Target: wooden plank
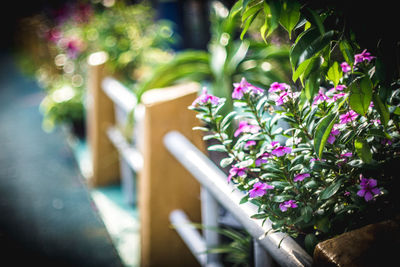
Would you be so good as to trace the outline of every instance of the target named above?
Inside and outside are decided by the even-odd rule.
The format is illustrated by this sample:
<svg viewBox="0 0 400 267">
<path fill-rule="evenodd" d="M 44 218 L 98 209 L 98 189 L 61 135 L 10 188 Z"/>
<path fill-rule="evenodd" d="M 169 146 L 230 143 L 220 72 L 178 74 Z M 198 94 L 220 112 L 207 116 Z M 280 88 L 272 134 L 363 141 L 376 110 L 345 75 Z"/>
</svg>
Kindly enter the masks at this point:
<svg viewBox="0 0 400 267">
<path fill-rule="evenodd" d="M 119 163 L 118 152 L 107 137 L 107 129 L 115 123 L 113 102 L 107 96 L 104 92 L 101 87 L 102 82 L 105 76 L 105 64 L 107 60 L 106 54 L 100 52 L 89 55 L 88 63 L 89 67 L 88 80 L 87 105 L 87 138 L 91 153 L 92 165 L 92 174 L 89 178 L 89 185 L 96 187 L 109 185 L 119 181 Z"/>
<path fill-rule="evenodd" d="M 174 229 L 170 227 L 169 214 L 176 209 L 181 209 L 187 214 L 191 221 L 201 222 L 200 201 L 200 185 L 177 161 L 167 150 L 163 144 L 163 138 L 166 133 L 172 130 L 179 131 L 184 135 L 200 149 L 204 151 L 204 147 L 200 132 L 191 130 L 194 126 L 199 125 L 194 112 L 187 108 L 195 99 L 199 90 L 199 84 L 191 83 L 162 89 L 154 89 L 143 94 L 142 101 L 145 109 L 141 135 L 144 140 L 138 140 L 142 151 L 144 166 L 138 177 L 139 197 L 138 201 L 141 225 L 141 266 L 198 266 L 199 264 Z"/>
</svg>

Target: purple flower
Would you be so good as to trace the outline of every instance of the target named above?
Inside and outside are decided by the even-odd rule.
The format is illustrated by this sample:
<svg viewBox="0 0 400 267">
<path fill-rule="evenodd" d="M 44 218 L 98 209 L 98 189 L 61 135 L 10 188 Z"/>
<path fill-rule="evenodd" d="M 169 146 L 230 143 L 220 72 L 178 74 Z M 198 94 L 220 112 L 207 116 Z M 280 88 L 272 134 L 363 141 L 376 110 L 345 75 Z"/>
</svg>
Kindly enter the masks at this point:
<svg viewBox="0 0 400 267">
<path fill-rule="evenodd" d="M 251 198 L 260 197 L 266 194 L 268 189 L 272 189 L 275 187 L 267 184 L 267 183 L 258 182 L 253 185 L 253 190 L 252 188 L 249 192 L 249 195 Z"/>
<path fill-rule="evenodd" d="M 290 147 L 280 146 L 278 147 L 273 150 L 272 150 L 271 154 L 272 154 L 278 157 L 284 156 L 285 154 L 289 154 L 291 153 L 291 149 Z"/>
<path fill-rule="evenodd" d="M 360 184 L 360 188 L 361 188 L 357 193 L 357 195 L 364 198 L 367 202 L 373 199 L 373 197 L 381 192 L 379 188 L 377 188 L 377 181 L 374 179 L 367 179 L 362 176 L 362 174 L 360 174 L 361 181 Z"/>
<path fill-rule="evenodd" d="M 382 145 L 391 145 L 392 143 L 393 142 L 389 139 L 383 139 L 381 142 Z"/>
<path fill-rule="evenodd" d="M 246 171 L 247 169 L 248 168 L 244 167 L 239 168 L 241 167 L 232 166 L 232 167 L 229 172 L 228 181 L 229 182 L 231 181 L 232 177 L 236 176 L 240 176 L 241 177 L 246 175 Z"/>
<path fill-rule="evenodd" d="M 263 164 L 268 162 L 268 158 L 270 157 L 270 154 L 266 152 L 264 153 L 255 160 L 255 164 L 257 167 L 262 165 Z"/>
<path fill-rule="evenodd" d="M 334 127 L 331 131 L 331 132 L 327 140 L 328 143 L 333 144 L 336 139 L 336 136 L 340 134 L 340 131 Z"/>
<path fill-rule="evenodd" d="M 374 58 L 376 57 L 371 56 L 371 55 L 366 49 L 361 52 L 363 53 L 357 54 L 354 56 L 355 61 L 355 65 L 356 64 L 360 63 L 366 60 L 369 62 L 370 61 Z"/>
<path fill-rule="evenodd" d="M 349 191 L 345 191 L 344 195 L 346 196 L 350 196 L 350 192 Z"/>
<path fill-rule="evenodd" d="M 242 133 L 254 133 L 252 134 L 259 132 L 260 128 L 259 126 L 255 125 L 248 124 L 248 122 L 246 121 L 240 121 L 239 124 L 238 128 L 235 132 L 234 135 L 236 137 L 238 136 Z"/>
<path fill-rule="evenodd" d="M 346 152 L 348 153 L 341 154 L 340 157 L 341 158 L 351 157 L 354 155 L 350 152 Z"/>
<path fill-rule="evenodd" d="M 303 174 L 298 174 L 294 177 L 293 181 L 295 182 L 299 181 L 303 181 L 305 178 L 310 177 L 310 174 L 308 173 L 301 173 Z"/>
<path fill-rule="evenodd" d="M 354 121 L 358 116 L 358 114 L 352 110 L 350 110 L 350 111 L 346 113 L 339 116 L 340 122 L 340 124 L 345 124 L 349 122 Z"/>
<path fill-rule="evenodd" d="M 329 100 L 329 97 L 325 95 L 322 89 L 320 89 L 317 95 L 317 96 L 314 97 L 313 105 L 316 105 L 327 100 Z"/>
<path fill-rule="evenodd" d="M 240 82 L 241 83 L 235 83 L 233 84 L 234 88 L 232 95 L 232 98 L 235 99 L 242 99 L 244 94 L 245 93 L 262 94 L 264 90 L 253 85 L 247 82 L 245 78 L 243 77 Z"/>
<path fill-rule="evenodd" d="M 205 87 L 203 87 L 202 94 L 194 100 L 194 101 L 191 106 L 195 107 L 199 105 L 205 105 L 210 103 L 212 105 L 217 105 L 219 104 L 221 99 L 215 96 L 211 95 L 207 93 L 207 88 Z"/>
<path fill-rule="evenodd" d="M 289 208 L 296 208 L 298 207 L 295 200 L 290 200 L 286 201 L 280 204 L 279 207 L 280 208 L 282 212 L 286 212 L 288 209 Z"/>
<path fill-rule="evenodd" d="M 273 83 L 272 83 L 268 91 L 269 92 L 275 92 L 286 91 L 289 87 L 290 86 L 284 83 L 281 83 L 275 82 Z"/>
<path fill-rule="evenodd" d="M 350 65 L 346 62 L 342 62 L 340 65 L 342 69 L 343 72 L 346 73 L 350 71 L 351 71 L 351 69 Z"/>
<path fill-rule="evenodd" d="M 334 88 L 337 89 L 335 90 L 342 91 L 346 88 L 348 88 L 344 85 L 338 85 Z"/>
</svg>

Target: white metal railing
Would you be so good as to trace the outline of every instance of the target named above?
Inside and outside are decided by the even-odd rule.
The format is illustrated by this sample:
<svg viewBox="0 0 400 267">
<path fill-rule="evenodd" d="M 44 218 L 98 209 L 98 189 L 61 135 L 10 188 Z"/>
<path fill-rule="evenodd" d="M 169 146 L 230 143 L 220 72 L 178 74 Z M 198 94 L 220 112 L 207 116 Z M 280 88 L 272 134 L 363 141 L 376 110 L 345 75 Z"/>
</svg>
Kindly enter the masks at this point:
<svg viewBox="0 0 400 267">
<path fill-rule="evenodd" d="M 141 154 L 133 145 L 129 143 L 119 129 L 114 126 L 112 126 L 107 129 L 107 135 L 110 140 L 118 151 L 120 156 L 120 170 L 122 189 L 126 202 L 130 204 L 136 204 L 136 173 L 142 169 L 143 165 L 143 158 Z M 102 80 L 102 89 L 105 93 L 112 101 L 114 103 L 115 119 L 117 125 L 125 125 L 128 121 L 130 115 L 137 106 L 137 98 L 132 92 L 118 81 L 111 77 L 107 77 Z M 137 116 L 136 120 L 141 120 Z M 139 115 L 135 113 L 135 115 L 140 116 L 140 112 Z"/>
<path fill-rule="evenodd" d="M 273 261 L 282 266 L 312 266 L 312 257 L 305 252 L 303 248 L 290 237 L 282 233 L 271 233 L 266 236 L 263 235 L 271 228 L 271 222 L 267 220 L 264 224 L 259 220 L 252 219 L 249 217 L 257 212 L 257 208 L 253 203 L 238 204 L 245 194 L 235 189 L 234 185 L 227 183 L 227 176 L 212 162 L 188 140 L 184 136 L 177 132 L 173 131 L 166 134 L 164 138 L 164 144 L 170 152 L 199 182 L 204 190 L 211 196 L 205 201 L 202 200 L 202 206 L 205 205 L 204 211 L 209 212 L 207 222 L 202 222 L 204 225 L 216 223 L 215 218 L 210 220 L 210 216 L 217 216 L 215 207 L 218 203 L 228 210 L 250 235 L 254 238 L 255 246 L 255 266 L 271 266 Z M 195 230 L 187 224 L 188 220 L 182 213 L 182 211 L 176 211 L 171 214 L 171 222 L 182 227 L 190 227 L 183 230 L 177 230 L 192 251 L 194 255 L 198 254 L 204 244 L 209 245 L 215 243 L 215 237 L 203 237 L 203 241 L 199 241 L 199 237 Z M 204 260 L 202 257 L 198 262 L 204 266 L 208 266 L 218 264 L 218 260 Z M 198 246 L 193 246 L 193 242 L 202 245 Z"/>
</svg>

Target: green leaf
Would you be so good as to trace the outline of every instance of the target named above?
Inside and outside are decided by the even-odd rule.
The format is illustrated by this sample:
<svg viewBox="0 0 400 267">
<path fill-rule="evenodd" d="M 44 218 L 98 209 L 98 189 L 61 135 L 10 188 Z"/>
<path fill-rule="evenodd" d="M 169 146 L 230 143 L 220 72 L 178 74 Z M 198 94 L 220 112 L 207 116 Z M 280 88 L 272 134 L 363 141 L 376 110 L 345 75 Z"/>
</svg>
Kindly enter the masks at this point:
<svg viewBox="0 0 400 267">
<path fill-rule="evenodd" d="M 306 234 L 304 242 L 306 250 L 309 254 L 309 255 L 313 255 L 314 249 L 318 242 L 318 240 L 314 234 Z"/>
<path fill-rule="evenodd" d="M 357 138 L 355 139 L 354 145 L 357 155 L 361 158 L 363 162 L 368 163 L 370 163 L 372 160 L 372 155 L 371 150 L 369 145 L 365 139 Z"/>
<path fill-rule="evenodd" d="M 349 104 L 352 109 L 359 114 L 365 115 L 368 110 L 370 103 L 372 99 L 372 90 L 373 86 L 371 81 L 368 77 L 364 77 L 360 80 L 357 80 L 350 85 L 350 89 L 351 93 L 349 97 Z"/>
<path fill-rule="evenodd" d="M 268 216 L 266 215 L 268 214 L 262 213 L 258 214 L 255 214 L 250 217 L 253 219 L 264 219 Z"/>
<path fill-rule="evenodd" d="M 275 196 L 271 199 L 275 202 L 281 203 L 282 202 L 289 200 L 293 198 L 293 196 L 289 195 L 277 195 Z"/>
<path fill-rule="evenodd" d="M 328 233 L 330 229 L 331 225 L 330 226 L 330 221 L 328 217 L 324 217 L 317 221 L 317 222 L 315 226 L 317 229 L 325 233 Z"/>
<path fill-rule="evenodd" d="M 342 71 L 340 70 L 338 62 L 335 61 L 329 69 L 327 73 L 327 77 L 329 80 L 333 82 L 335 87 L 339 84 L 340 79 L 342 76 Z"/>
<path fill-rule="evenodd" d="M 327 32 L 323 35 L 312 41 L 308 46 L 300 55 L 298 59 L 298 64 L 314 56 L 321 51 L 330 44 L 334 34 L 334 30 Z"/>
<path fill-rule="evenodd" d="M 314 10 L 307 8 L 301 12 L 305 15 L 307 20 L 318 29 L 321 35 L 325 34 L 325 30 L 322 19 L 321 18 Z"/>
<path fill-rule="evenodd" d="M 330 185 L 324 190 L 320 193 L 319 198 L 319 199 L 324 200 L 329 198 L 335 194 L 339 189 L 342 184 L 342 180 L 337 180 L 339 181 L 334 182 Z"/>
<path fill-rule="evenodd" d="M 319 90 L 318 75 L 320 73 L 315 72 L 317 73 L 313 73 L 306 81 L 305 86 L 305 95 L 307 99 L 311 102 L 313 100 L 314 96 L 318 91 Z"/>
<path fill-rule="evenodd" d="M 297 1 L 292 0 L 288 0 L 284 2 L 282 6 L 282 10 L 279 22 L 285 28 L 289 34 L 289 38 L 291 39 L 291 33 L 294 28 L 298 22 L 300 18 L 300 3 Z"/>
<path fill-rule="evenodd" d="M 226 149 L 224 145 L 213 145 L 209 147 L 208 148 L 209 151 L 226 152 Z"/>
<path fill-rule="evenodd" d="M 313 211 L 311 207 L 310 206 L 306 206 L 301 209 L 301 214 L 304 221 L 304 222 L 308 223 L 312 218 L 312 215 Z"/>
<path fill-rule="evenodd" d="M 225 131 L 227 127 L 229 127 L 230 124 L 232 120 L 235 116 L 237 114 L 236 111 L 233 111 L 231 112 L 225 116 L 223 120 L 221 122 L 221 127 L 222 131 Z"/>
<path fill-rule="evenodd" d="M 239 204 L 243 204 L 247 202 L 248 202 L 249 198 L 249 195 L 244 196 L 240 201 Z"/>
<path fill-rule="evenodd" d="M 299 64 L 299 59 L 302 54 L 314 40 L 318 38 L 320 35 L 317 29 L 313 28 L 311 28 L 306 31 L 301 34 L 300 34 L 295 43 L 291 48 L 290 51 L 290 59 L 292 66 L 293 69 L 296 69 Z"/>
<path fill-rule="evenodd" d="M 228 158 L 222 159 L 220 162 L 220 166 L 223 168 L 227 167 L 229 165 L 233 162 L 234 159 L 230 157 Z"/>
<path fill-rule="evenodd" d="M 389 121 L 390 117 L 390 115 L 388 107 L 384 104 L 379 96 L 375 92 L 373 95 L 373 99 L 374 107 L 380 115 L 380 117 L 382 124 L 386 127 Z"/>
<path fill-rule="evenodd" d="M 324 148 L 333 126 L 336 120 L 338 114 L 332 113 L 330 114 L 329 114 L 320 121 L 317 126 L 315 130 L 314 137 L 314 149 L 320 159 Z"/>
<path fill-rule="evenodd" d="M 340 40 L 339 47 L 340 49 L 346 62 L 350 64 L 353 62 L 354 55 L 353 50 L 350 45 L 346 40 L 342 40 L 341 42 Z"/>
</svg>

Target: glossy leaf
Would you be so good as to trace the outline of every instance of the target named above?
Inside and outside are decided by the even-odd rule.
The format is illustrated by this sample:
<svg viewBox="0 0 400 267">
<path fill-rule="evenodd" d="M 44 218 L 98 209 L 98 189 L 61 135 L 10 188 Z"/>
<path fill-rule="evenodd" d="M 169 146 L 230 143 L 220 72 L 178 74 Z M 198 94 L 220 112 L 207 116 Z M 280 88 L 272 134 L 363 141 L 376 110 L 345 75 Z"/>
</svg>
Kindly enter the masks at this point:
<svg viewBox="0 0 400 267">
<path fill-rule="evenodd" d="M 310 206 L 306 206 L 301 209 L 301 214 L 304 221 L 304 222 L 308 223 L 312 218 L 312 215 L 313 211 L 311 207 Z"/>
<path fill-rule="evenodd" d="M 343 40 L 339 42 L 339 47 L 346 62 L 349 64 L 353 63 L 354 54 L 352 49 L 348 41 L 344 40 Z"/>
<path fill-rule="evenodd" d="M 379 96 L 375 92 L 373 95 L 373 99 L 374 107 L 378 112 L 380 116 L 380 119 L 383 125 L 386 127 L 389 121 L 390 117 L 390 115 L 388 107 L 384 104 Z"/>
<path fill-rule="evenodd" d="M 306 234 L 304 242 L 306 250 L 310 255 L 314 255 L 313 254 L 314 249 L 318 242 L 318 240 L 314 234 Z"/>
<path fill-rule="evenodd" d="M 368 143 L 365 139 L 357 138 L 355 139 L 354 145 L 357 155 L 361 158 L 363 162 L 367 163 L 371 163 L 372 159 L 372 155 L 370 147 Z"/>
<path fill-rule="evenodd" d="M 358 80 L 352 83 L 350 87 L 350 91 L 351 93 L 349 97 L 349 104 L 352 109 L 359 114 L 365 115 L 368 110 L 370 104 L 372 99 L 372 90 L 373 86 L 371 81 L 368 77 L 364 77 L 360 80 Z"/>
<path fill-rule="evenodd" d="M 321 119 L 321 120 L 318 124 L 315 131 L 314 136 L 314 149 L 320 159 L 324 148 L 331 131 L 337 117 L 337 114 L 333 113 L 332 113 Z"/>
<path fill-rule="evenodd" d="M 334 31 L 330 31 L 328 32 L 327 32 L 323 35 L 312 41 L 308 46 L 300 55 L 298 59 L 298 64 L 314 56 L 318 53 L 322 51 L 323 49 L 329 45 L 334 35 Z"/>
<path fill-rule="evenodd" d="M 292 0 L 288 0 L 284 2 L 282 6 L 282 10 L 279 22 L 285 28 L 289 34 L 289 38 L 291 38 L 291 34 L 293 29 L 294 29 L 298 22 L 300 18 L 300 3 L 296 1 Z"/>
<path fill-rule="evenodd" d="M 314 10 L 307 8 L 302 12 L 304 16 L 305 15 L 307 20 L 318 29 L 321 35 L 322 35 L 325 33 L 325 29 L 323 23 L 323 21 L 319 14 L 317 14 Z"/>
<path fill-rule="evenodd" d="M 290 59 L 292 66 L 293 69 L 295 70 L 301 62 L 299 64 L 299 59 L 302 54 L 314 40 L 318 38 L 320 35 L 317 29 L 315 28 L 311 28 L 306 31 L 301 34 L 300 34 L 295 43 L 291 48 L 290 51 Z"/>
<path fill-rule="evenodd" d="M 324 190 L 323 190 L 319 196 L 319 199 L 324 200 L 325 200 L 333 196 L 339 189 L 342 184 L 342 181 L 340 180 L 335 182 L 334 182 L 330 185 Z"/>
<path fill-rule="evenodd" d="M 340 79 L 342 76 L 342 72 L 340 69 L 338 62 L 335 61 L 330 67 L 327 73 L 327 78 L 331 81 L 333 82 L 335 87 L 339 84 Z"/>
</svg>

